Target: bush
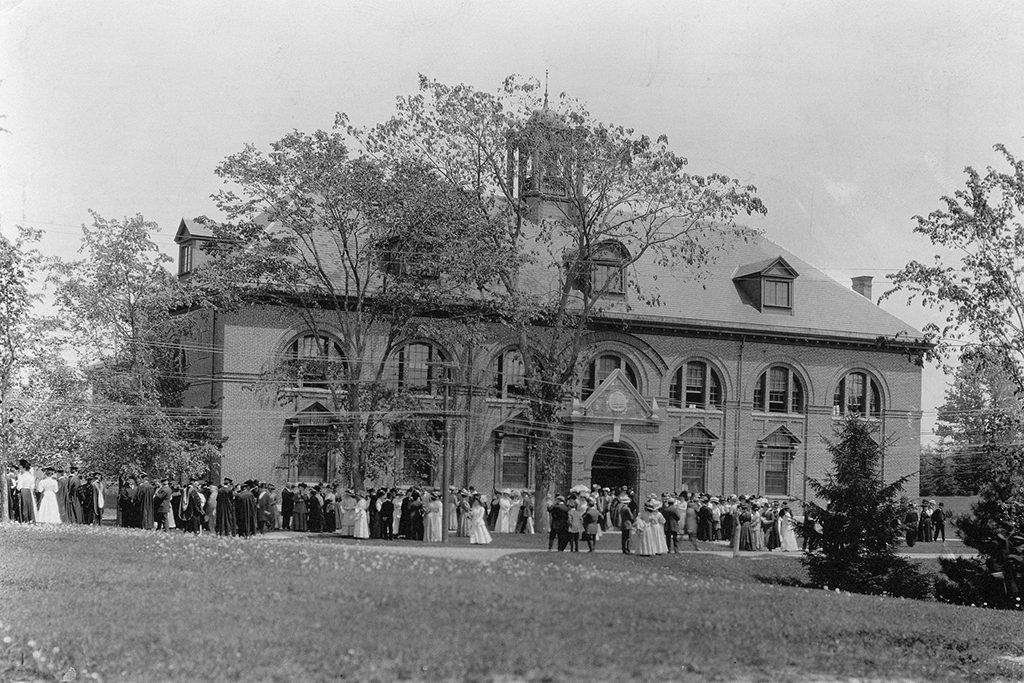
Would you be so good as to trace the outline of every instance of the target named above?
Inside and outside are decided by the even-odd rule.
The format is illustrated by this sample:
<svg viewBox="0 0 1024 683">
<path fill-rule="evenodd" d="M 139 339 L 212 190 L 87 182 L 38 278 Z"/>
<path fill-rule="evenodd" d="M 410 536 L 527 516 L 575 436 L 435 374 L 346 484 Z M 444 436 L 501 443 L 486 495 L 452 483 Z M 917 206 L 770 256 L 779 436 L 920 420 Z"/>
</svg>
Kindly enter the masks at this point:
<svg viewBox="0 0 1024 683">
<path fill-rule="evenodd" d="M 896 555 L 896 549 L 903 532 L 902 522 L 906 507 L 898 498 L 906 478 L 886 485 L 881 478 L 880 465 L 883 448 L 872 438 L 878 430 L 872 422 L 850 417 L 837 428 L 837 442 L 826 442 L 835 467 L 823 481 L 809 479 L 809 484 L 819 498 L 827 502 L 826 507 L 810 504 L 814 517 L 823 526 L 814 548 L 809 550 L 802 559 L 813 585 L 866 594 L 883 594 L 912 598 L 927 598 L 932 592 L 931 580 L 921 573 L 918 565 Z"/>
</svg>

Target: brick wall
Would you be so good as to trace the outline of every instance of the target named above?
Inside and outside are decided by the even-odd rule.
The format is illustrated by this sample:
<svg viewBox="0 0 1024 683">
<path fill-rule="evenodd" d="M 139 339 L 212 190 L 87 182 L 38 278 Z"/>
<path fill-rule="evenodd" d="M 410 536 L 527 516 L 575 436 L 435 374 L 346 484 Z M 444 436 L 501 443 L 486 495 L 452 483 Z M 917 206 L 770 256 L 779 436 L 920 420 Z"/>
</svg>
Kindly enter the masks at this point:
<svg viewBox="0 0 1024 683">
<path fill-rule="evenodd" d="M 821 477 L 830 465 L 823 439 L 830 437 L 837 422 L 831 409 L 837 380 L 851 370 L 864 370 L 878 380 L 885 410 L 878 421 L 881 437 L 888 446 L 884 465 L 886 480 L 912 474 L 906 492 L 916 498 L 920 440 L 921 371 L 902 354 L 868 347 L 756 341 L 647 333 L 635 335 L 607 332 L 594 334 L 593 349 L 621 354 L 637 369 L 640 392 L 647 401 L 657 400 L 659 424 L 655 428 L 623 426 L 622 437 L 640 452 L 642 492 L 674 490 L 676 476 L 673 438 L 699 422 L 718 437 L 708 465 L 707 490 L 716 493 L 759 493 L 763 491 L 763 466 L 757 441 L 783 425 L 799 440 L 790 470 L 789 494 L 802 499 L 806 494 L 804 476 Z M 190 406 L 219 405 L 221 434 L 228 439 L 223 447 L 222 476 L 285 481 L 289 473 L 281 467 L 288 436 L 285 420 L 317 397 L 311 393 L 281 401 L 274 387 L 260 380 L 288 343 L 303 328 L 297 315 L 280 309 L 256 308 L 224 316 L 204 313 L 196 348 L 209 350 L 190 355 L 190 370 L 196 379 L 186 396 Z M 493 431 L 519 410 L 513 402 L 490 399 L 482 391 L 489 383 L 487 366 L 505 345 L 496 341 L 481 353 L 474 373 L 456 372 L 456 384 L 479 384 L 478 391 L 459 394 L 449 431 L 453 483 L 485 490 L 501 485 L 500 446 Z M 693 359 L 709 363 L 721 375 L 724 402 L 722 411 L 669 408 L 669 389 L 675 369 Z M 753 388 L 760 374 L 773 364 L 787 365 L 803 380 L 807 409 L 800 415 L 762 414 L 753 410 Z M 589 464 L 597 447 L 613 437 L 610 423 L 575 426 L 569 481 L 574 484 L 590 482 Z"/>
</svg>

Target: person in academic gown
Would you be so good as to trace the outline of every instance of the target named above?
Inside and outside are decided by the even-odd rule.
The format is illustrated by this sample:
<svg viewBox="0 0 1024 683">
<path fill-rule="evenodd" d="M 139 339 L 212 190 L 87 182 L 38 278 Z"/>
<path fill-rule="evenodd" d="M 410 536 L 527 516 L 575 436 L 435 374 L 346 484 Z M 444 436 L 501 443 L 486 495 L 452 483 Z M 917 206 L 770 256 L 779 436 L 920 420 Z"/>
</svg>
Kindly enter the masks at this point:
<svg viewBox="0 0 1024 683">
<path fill-rule="evenodd" d="M 407 491 L 400 502 L 400 514 L 398 532 L 398 536 L 403 538 L 412 539 L 412 534 L 411 505 L 412 501 L 412 491 Z"/>
<path fill-rule="evenodd" d="M 84 484 L 83 480 L 79 477 L 77 468 L 71 468 L 71 474 L 68 483 L 68 500 L 69 506 L 68 523 L 84 523 L 84 516 L 82 508 L 82 495 L 81 488 Z"/>
<path fill-rule="evenodd" d="M 251 483 L 247 482 L 238 492 L 235 496 L 235 509 L 237 532 L 239 536 L 246 537 L 256 534 L 258 512 L 256 500 L 251 490 Z"/>
<path fill-rule="evenodd" d="M 323 500 L 320 493 L 319 486 L 315 486 L 310 492 L 307 500 L 308 516 L 308 523 L 309 531 L 313 533 L 319 533 L 322 531 L 323 519 Z"/>
<path fill-rule="evenodd" d="M 133 515 L 135 482 L 133 478 L 123 478 L 119 480 L 117 505 L 120 516 L 120 526 L 133 529 L 136 525 Z"/>
<path fill-rule="evenodd" d="M 58 484 L 58 490 L 56 496 L 58 500 L 59 514 L 62 523 L 67 523 L 69 518 L 68 482 L 68 478 L 62 469 L 57 470 L 56 480 Z"/>
<path fill-rule="evenodd" d="M 183 531 L 198 534 L 203 513 L 201 501 L 198 490 L 191 481 L 188 485 L 181 490 L 177 505 L 178 512 L 177 516 L 181 524 Z"/>
<path fill-rule="evenodd" d="M 322 523 L 321 531 L 327 533 L 333 533 L 337 530 L 338 526 L 340 503 L 334 492 L 329 489 L 323 494 L 323 500 Z"/>
<path fill-rule="evenodd" d="M 154 487 L 147 476 L 143 475 L 135 492 L 135 505 L 137 509 L 138 521 L 142 529 L 153 531 L 154 527 L 154 497 L 155 491 Z"/>
<path fill-rule="evenodd" d="M 368 503 L 369 525 L 370 538 L 381 538 L 381 521 L 380 510 L 382 499 L 383 489 L 375 490 L 371 488 L 368 492 Z"/>
<path fill-rule="evenodd" d="M 529 492 L 523 491 L 521 495 L 521 499 L 516 526 L 516 533 L 533 533 L 533 522 L 534 508 L 532 496 Z M 600 504 L 598 509 L 602 517 L 602 523 L 604 518 L 604 513 L 600 511 Z"/>
<path fill-rule="evenodd" d="M 294 504 L 295 492 L 292 484 L 288 483 L 286 487 L 281 490 L 281 521 L 282 529 L 287 530 L 291 530 L 291 523 L 294 510 Z"/>
<path fill-rule="evenodd" d="M 411 539 L 421 541 L 424 539 L 424 507 L 420 492 L 416 491 L 413 495 L 409 506 Z"/>
<path fill-rule="evenodd" d="M 229 478 L 225 478 L 217 494 L 216 523 L 216 534 L 224 536 L 234 536 L 237 532 L 236 508 L 233 481 Z"/>
</svg>

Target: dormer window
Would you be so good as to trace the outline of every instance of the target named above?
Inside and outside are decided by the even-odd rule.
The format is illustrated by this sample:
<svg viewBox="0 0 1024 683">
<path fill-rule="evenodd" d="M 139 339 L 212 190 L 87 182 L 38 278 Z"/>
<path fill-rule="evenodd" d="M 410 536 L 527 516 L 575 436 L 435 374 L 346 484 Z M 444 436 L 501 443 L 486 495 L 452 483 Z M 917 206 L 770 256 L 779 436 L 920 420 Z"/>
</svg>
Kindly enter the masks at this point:
<svg viewBox="0 0 1024 683">
<path fill-rule="evenodd" d="M 732 278 L 744 301 L 762 312 L 792 313 L 794 305 L 794 283 L 799 274 L 781 257 L 776 257 L 741 267 Z"/>
<path fill-rule="evenodd" d="M 595 296 L 623 296 L 626 292 L 626 277 L 625 268 L 630 259 L 629 253 L 623 245 L 614 241 L 608 241 L 600 244 L 592 250 L 590 257 L 575 261 L 577 272 L 575 287 Z"/>
<path fill-rule="evenodd" d="M 194 241 L 188 241 L 180 244 L 179 249 L 178 274 L 183 275 L 190 273 L 193 269 Z"/>
</svg>

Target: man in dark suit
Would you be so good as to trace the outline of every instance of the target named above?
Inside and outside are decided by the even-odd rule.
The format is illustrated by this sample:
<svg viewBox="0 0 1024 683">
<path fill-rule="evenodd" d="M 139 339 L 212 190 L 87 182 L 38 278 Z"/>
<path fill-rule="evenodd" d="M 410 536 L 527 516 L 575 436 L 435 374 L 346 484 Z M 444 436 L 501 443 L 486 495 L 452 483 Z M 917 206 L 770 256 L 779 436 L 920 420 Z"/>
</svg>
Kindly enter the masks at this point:
<svg viewBox="0 0 1024 683">
<path fill-rule="evenodd" d="M 681 515 L 674 498 L 669 497 L 665 499 L 665 504 L 660 511 L 665 520 L 664 526 L 664 530 L 666 541 L 667 551 L 670 552 L 678 553 L 678 536 L 679 524 L 681 520 Z"/>
<path fill-rule="evenodd" d="M 933 535 L 933 540 L 938 541 L 940 536 L 943 543 L 946 542 L 945 526 L 946 514 L 943 502 L 939 502 L 937 507 L 932 513 Z"/>
<path fill-rule="evenodd" d="M 381 538 L 385 540 L 394 540 L 394 534 L 393 520 L 394 510 L 394 502 L 395 490 L 388 491 L 385 498 L 381 503 L 380 513 L 381 525 Z"/>
<path fill-rule="evenodd" d="M 153 506 L 154 511 L 153 516 L 157 530 L 163 529 L 165 532 L 169 531 L 169 527 L 168 520 L 171 514 L 172 494 L 169 479 L 165 478 L 160 481 L 160 485 L 155 491 L 153 495 Z"/>
<path fill-rule="evenodd" d="M 294 506 L 294 484 L 290 483 L 281 491 L 282 521 L 282 529 L 286 530 L 290 530 Z"/>
<path fill-rule="evenodd" d="M 632 499 L 626 494 L 619 497 L 618 516 L 618 525 L 621 532 L 621 549 L 624 554 L 631 554 L 631 534 L 635 518 L 631 503 Z"/>
<path fill-rule="evenodd" d="M 567 505 L 563 496 L 556 496 L 554 503 L 548 507 L 548 511 L 550 519 L 549 546 L 549 552 L 553 547 L 556 537 L 558 542 L 558 552 L 564 551 L 568 544 L 569 540 L 569 510 Z"/>
</svg>

